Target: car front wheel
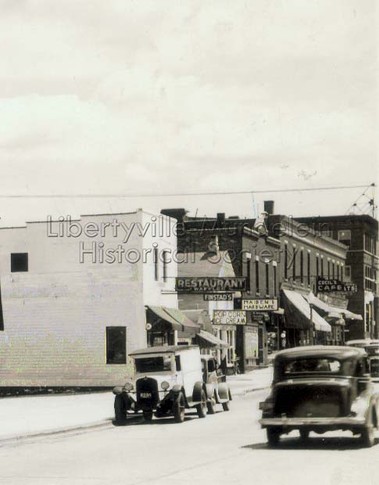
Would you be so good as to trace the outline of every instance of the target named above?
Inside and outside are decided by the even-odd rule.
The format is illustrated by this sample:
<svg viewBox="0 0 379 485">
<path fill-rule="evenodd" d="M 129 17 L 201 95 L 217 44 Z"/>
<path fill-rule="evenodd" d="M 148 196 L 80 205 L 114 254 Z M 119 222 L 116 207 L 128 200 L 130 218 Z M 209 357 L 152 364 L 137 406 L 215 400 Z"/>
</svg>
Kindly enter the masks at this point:
<svg viewBox="0 0 379 485">
<path fill-rule="evenodd" d="M 180 392 L 174 402 L 173 409 L 174 418 L 175 422 L 180 423 L 184 422 L 185 416 L 185 403 L 184 396 L 182 392 Z"/>
<path fill-rule="evenodd" d="M 114 406 L 115 414 L 115 422 L 116 424 L 121 425 L 126 423 L 126 407 L 124 401 L 124 400 L 121 395 L 117 395 L 115 398 Z"/>
<path fill-rule="evenodd" d="M 371 409 L 369 414 L 369 418 L 367 424 L 366 422 L 366 426 L 362 429 L 361 434 L 361 441 L 363 446 L 367 448 L 373 446 L 375 442 L 375 432 L 373 424 L 373 410 Z"/>
</svg>

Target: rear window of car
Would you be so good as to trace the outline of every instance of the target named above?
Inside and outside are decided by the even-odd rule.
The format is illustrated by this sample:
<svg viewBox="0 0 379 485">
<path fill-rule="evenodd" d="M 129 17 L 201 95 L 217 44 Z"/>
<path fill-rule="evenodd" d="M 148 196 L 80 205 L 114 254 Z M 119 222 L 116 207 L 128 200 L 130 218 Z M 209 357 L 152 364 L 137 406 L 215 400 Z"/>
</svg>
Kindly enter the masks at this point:
<svg viewBox="0 0 379 485">
<path fill-rule="evenodd" d="M 283 371 L 284 375 L 293 374 L 322 374 L 326 373 L 335 374 L 340 372 L 341 367 L 341 363 L 339 360 L 327 358 L 298 358 L 300 359 L 293 360 L 286 363 L 284 365 Z"/>
<path fill-rule="evenodd" d="M 136 371 L 140 373 L 146 373 L 167 371 L 171 371 L 171 356 L 164 356 L 162 357 L 153 357 L 139 358 L 135 359 L 135 363 Z"/>
</svg>

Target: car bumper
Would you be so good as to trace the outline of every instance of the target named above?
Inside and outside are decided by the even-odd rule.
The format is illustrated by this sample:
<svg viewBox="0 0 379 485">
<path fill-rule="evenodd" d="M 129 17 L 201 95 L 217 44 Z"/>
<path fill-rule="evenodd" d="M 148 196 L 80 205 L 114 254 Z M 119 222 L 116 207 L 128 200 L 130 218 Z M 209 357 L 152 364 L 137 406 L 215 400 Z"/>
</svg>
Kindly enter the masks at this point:
<svg viewBox="0 0 379 485">
<path fill-rule="evenodd" d="M 339 429 L 343 428 L 350 429 L 357 427 L 357 428 L 365 425 L 365 419 L 362 417 L 356 417 L 350 416 L 348 417 L 342 417 L 330 419 L 331 418 L 296 418 L 292 417 L 268 418 L 263 418 L 259 420 L 259 422 L 263 428 L 274 426 L 277 427 L 298 429 L 304 427 L 316 429 L 317 428 L 322 428 Z"/>
</svg>

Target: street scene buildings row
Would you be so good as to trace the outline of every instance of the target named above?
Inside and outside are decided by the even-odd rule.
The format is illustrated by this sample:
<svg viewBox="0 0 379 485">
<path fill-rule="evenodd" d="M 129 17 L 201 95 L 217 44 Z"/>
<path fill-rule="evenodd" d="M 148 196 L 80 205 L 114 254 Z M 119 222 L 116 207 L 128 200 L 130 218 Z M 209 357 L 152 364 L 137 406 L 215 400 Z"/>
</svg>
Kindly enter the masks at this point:
<svg viewBox="0 0 379 485">
<path fill-rule="evenodd" d="M 110 387 L 123 383 L 132 370 L 129 353 L 144 346 L 197 343 L 205 353 L 215 353 L 225 372 L 243 371 L 265 363 L 271 351 L 300 345 L 339 344 L 354 338 L 378 337 L 377 248 L 378 222 L 373 217 L 366 215 L 295 219 L 274 213 L 272 201 L 265 203 L 265 212 L 257 219 L 242 219 L 218 214 L 213 218 L 190 218 L 184 209 L 167 209 L 156 215 L 140 209 L 131 213 L 86 215 L 74 221 L 70 217 L 27 223 L 22 227 L 0 228 L 0 387 L 4 389 L 31 387 Z"/>
</svg>

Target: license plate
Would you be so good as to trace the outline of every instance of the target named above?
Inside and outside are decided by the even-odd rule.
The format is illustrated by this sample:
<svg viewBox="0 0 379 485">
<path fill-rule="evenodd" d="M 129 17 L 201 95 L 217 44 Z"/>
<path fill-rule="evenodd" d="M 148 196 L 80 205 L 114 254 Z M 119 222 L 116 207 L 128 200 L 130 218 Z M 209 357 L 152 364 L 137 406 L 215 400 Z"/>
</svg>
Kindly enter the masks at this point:
<svg viewBox="0 0 379 485">
<path fill-rule="evenodd" d="M 141 392 L 140 395 L 141 398 L 151 398 L 152 396 L 153 395 L 149 392 Z"/>
</svg>

